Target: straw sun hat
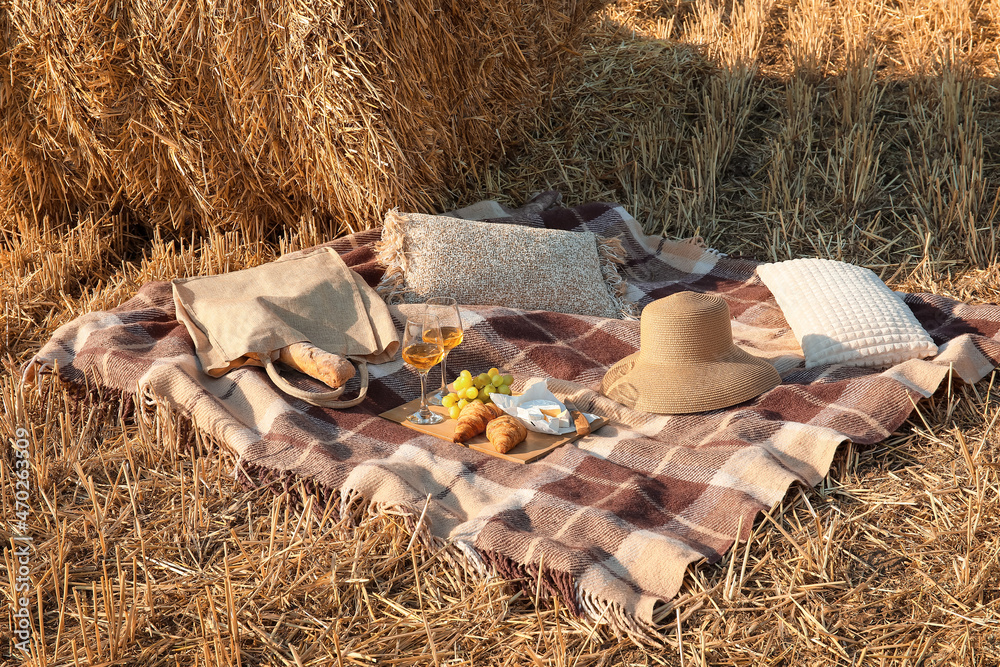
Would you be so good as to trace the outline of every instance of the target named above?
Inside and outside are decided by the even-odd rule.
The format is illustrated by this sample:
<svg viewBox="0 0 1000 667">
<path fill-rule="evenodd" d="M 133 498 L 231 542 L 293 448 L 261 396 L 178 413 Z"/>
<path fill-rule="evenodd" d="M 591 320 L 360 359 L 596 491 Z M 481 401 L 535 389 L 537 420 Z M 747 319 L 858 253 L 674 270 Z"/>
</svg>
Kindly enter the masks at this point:
<svg viewBox="0 0 1000 667">
<path fill-rule="evenodd" d="M 780 376 L 771 364 L 742 350 L 733 343 L 729 308 L 724 300 L 716 296 L 689 292 L 681 292 L 649 303 L 642 312 L 640 324 L 640 350 L 612 366 L 602 380 L 602 390 L 605 395 L 630 408 L 660 414 L 677 414 L 707 411 L 728 407 L 751 399 L 781 384 Z"/>
</svg>

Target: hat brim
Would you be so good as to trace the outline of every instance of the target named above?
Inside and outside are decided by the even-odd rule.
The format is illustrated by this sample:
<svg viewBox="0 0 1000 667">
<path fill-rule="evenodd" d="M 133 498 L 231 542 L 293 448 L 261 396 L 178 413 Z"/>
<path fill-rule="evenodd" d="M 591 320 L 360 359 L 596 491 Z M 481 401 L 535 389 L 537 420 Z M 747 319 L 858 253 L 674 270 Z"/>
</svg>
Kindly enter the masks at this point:
<svg viewBox="0 0 1000 667">
<path fill-rule="evenodd" d="M 635 353 L 619 361 L 609 369 L 602 381 L 602 392 L 610 398 L 632 409 L 659 414 L 686 414 L 726 408 L 753 399 L 780 384 L 781 379 L 775 367 L 765 360 L 750 354 L 734 345 L 731 352 L 718 360 L 684 364 L 658 363 L 640 359 L 640 353 Z"/>
</svg>

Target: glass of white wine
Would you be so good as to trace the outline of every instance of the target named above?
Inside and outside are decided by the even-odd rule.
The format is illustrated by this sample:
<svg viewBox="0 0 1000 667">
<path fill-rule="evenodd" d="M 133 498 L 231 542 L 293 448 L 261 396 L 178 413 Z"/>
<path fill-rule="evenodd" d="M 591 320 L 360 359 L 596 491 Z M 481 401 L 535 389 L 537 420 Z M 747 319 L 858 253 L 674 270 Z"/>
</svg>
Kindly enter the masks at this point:
<svg viewBox="0 0 1000 667">
<path fill-rule="evenodd" d="M 425 311 L 423 315 L 416 319 L 408 319 L 405 324 L 402 345 L 402 359 L 418 371 L 421 387 L 420 391 L 421 405 L 418 411 L 407 417 L 410 422 L 423 425 L 437 424 L 444 421 L 444 417 L 431 411 L 428 406 L 426 395 L 426 377 L 429 369 L 442 360 L 444 353 L 444 346 L 439 342 L 442 338 L 440 321 L 437 317 Z"/>
<path fill-rule="evenodd" d="M 425 337 L 428 342 L 440 343 L 444 347 L 444 352 L 441 362 L 441 375 L 442 379 L 440 389 L 428 397 L 429 405 L 441 406 L 443 397 L 449 393 L 447 389 L 446 362 L 449 352 L 463 342 L 464 332 L 460 313 L 455 299 L 451 297 L 434 297 L 425 302 L 425 312 L 439 319 L 441 337 L 430 341 Z"/>
</svg>

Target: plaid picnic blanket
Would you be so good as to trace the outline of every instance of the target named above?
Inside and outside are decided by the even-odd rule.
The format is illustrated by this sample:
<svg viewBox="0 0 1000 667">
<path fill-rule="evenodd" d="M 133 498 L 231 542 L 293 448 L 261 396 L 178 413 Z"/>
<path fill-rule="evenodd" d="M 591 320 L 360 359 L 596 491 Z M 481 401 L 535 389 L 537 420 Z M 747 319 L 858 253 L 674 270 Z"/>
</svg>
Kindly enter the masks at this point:
<svg viewBox="0 0 1000 667">
<path fill-rule="evenodd" d="M 737 344 L 776 363 L 784 383 L 755 400 L 729 409 L 693 415 L 663 416 L 631 411 L 599 394 L 599 383 L 607 368 L 639 347 L 639 322 L 482 306 L 463 307 L 466 341 L 449 356 L 450 369 L 502 367 L 516 375 L 515 390 L 532 377 L 548 377 L 551 390 L 585 410 L 610 417 L 610 425 L 529 465 L 515 464 L 424 435 L 376 416 L 418 395 L 418 376 L 400 360 L 373 367 L 368 399 L 355 409 L 336 411 L 310 406 L 277 392 L 261 368 L 244 367 L 216 380 L 200 372 L 186 329 L 176 320 L 169 282 L 147 283 L 132 299 L 110 311 L 87 314 L 59 329 L 28 366 L 28 374 L 57 364 L 62 379 L 130 394 L 153 395 L 169 403 L 239 455 L 242 474 L 272 483 L 305 478 L 316 492 L 338 495 L 345 508 L 363 499 L 372 510 L 390 507 L 408 512 L 423 539 L 445 545 L 464 566 L 534 587 L 540 583 L 577 613 L 608 623 L 642 641 L 657 639 L 653 606 L 676 597 L 688 564 L 699 559 L 718 560 L 737 539 L 747 539 L 756 515 L 781 500 L 792 482 L 814 486 L 827 472 L 837 447 L 845 441 L 878 443 L 904 422 L 918 399 L 929 396 L 950 373 L 974 383 L 1000 364 L 1000 306 L 966 304 L 932 294 L 910 294 L 905 300 L 942 349 L 936 359 L 908 361 L 886 371 L 832 365 L 804 370 L 801 352 L 772 296 L 755 275 L 755 261 L 724 256 L 695 243 L 649 237 L 619 205 L 596 203 L 565 209 L 545 195 L 515 212 L 486 201 L 454 215 L 620 237 L 629 255 L 623 271 L 639 306 L 681 290 L 716 293 L 729 302 Z M 372 250 L 380 230 L 369 230 L 328 243 L 373 286 L 383 275 Z M 393 310 L 400 323 L 410 305 Z"/>
</svg>

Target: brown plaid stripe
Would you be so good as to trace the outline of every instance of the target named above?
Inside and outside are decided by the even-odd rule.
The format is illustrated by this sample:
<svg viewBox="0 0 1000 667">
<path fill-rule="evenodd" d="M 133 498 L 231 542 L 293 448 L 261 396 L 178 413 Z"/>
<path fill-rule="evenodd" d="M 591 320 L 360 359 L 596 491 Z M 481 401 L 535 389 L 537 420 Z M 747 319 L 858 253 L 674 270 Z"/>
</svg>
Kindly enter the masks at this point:
<svg viewBox="0 0 1000 667">
<path fill-rule="evenodd" d="M 481 306 L 465 307 L 466 341 L 450 356 L 451 369 L 510 368 L 520 384 L 534 376 L 548 377 L 553 391 L 613 420 L 605 428 L 530 465 L 513 464 L 422 435 L 375 415 L 417 395 L 417 375 L 399 360 L 373 368 L 368 400 L 355 409 L 336 411 L 313 407 L 277 393 L 261 369 L 245 367 L 216 380 L 200 373 L 189 337 L 175 318 L 169 283 L 148 283 L 132 299 L 113 311 L 88 314 L 59 329 L 32 363 L 58 367 L 64 379 L 77 382 L 95 376 L 103 387 L 125 393 L 150 392 L 175 406 L 238 453 L 248 471 L 310 479 L 316 489 L 337 490 L 344 498 L 419 511 L 430 496 L 425 523 L 433 539 L 451 540 L 470 563 L 511 579 L 536 575 L 575 611 L 606 620 L 637 636 L 649 636 L 654 603 L 675 597 L 688 563 L 701 558 L 716 560 L 730 547 L 741 524 L 746 537 L 758 512 L 778 502 L 792 482 L 815 484 L 826 474 L 837 446 L 847 439 L 869 444 L 885 438 L 906 419 L 915 400 L 934 391 L 951 367 L 966 381 L 979 380 L 1000 363 L 1000 306 L 963 304 L 938 295 L 908 294 L 905 300 L 939 344 L 947 343 L 937 359 L 907 362 L 887 371 L 836 366 L 804 370 L 799 348 L 767 289 L 755 278 L 753 261 L 724 257 L 691 243 L 646 237 L 623 209 L 611 204 L 590 204 L 574 208 L 527 207 L 495 221 L 619 236 L 629 254 L 625 268 L 631 294 L 641 305 L 683 289 L 717 293 L 729 302 L 737 343 L 772 360 L 783 374 L 783 384 L 752 402 L 715 412 L 669 417 L 632 411 L 598 394 L 605 369 L 639 347 L 638 322 Z M 373 230 L 328 242 L 373 286 L 382 277 L 371 247 L 380 232 Z M 393 311 L 400 322 L 409 305 Z"/>
</svg>

